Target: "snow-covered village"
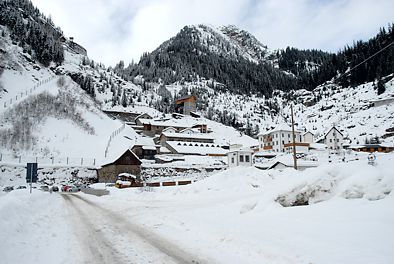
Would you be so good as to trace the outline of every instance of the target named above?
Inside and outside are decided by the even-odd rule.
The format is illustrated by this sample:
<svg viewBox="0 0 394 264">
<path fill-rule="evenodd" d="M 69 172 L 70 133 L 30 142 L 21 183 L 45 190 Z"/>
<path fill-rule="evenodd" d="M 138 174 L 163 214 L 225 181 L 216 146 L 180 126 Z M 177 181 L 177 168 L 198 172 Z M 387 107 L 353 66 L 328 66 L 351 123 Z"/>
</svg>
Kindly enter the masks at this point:
<svg viewBox="0 0 394 264">
<path fill-rule="evenodd" d="M 205 1 L 102 1 L 95 3 L 59 0 L 0 0 L 0 263 L 134 263 L 138 264 L 153 263 L 309 263 L 363 263 L 386 264 L 394 262 L 394 28 L 392 19 L 393 1 L 374 2 L 349 0 L 319 1 L 219 1 L 215 4 Z"/>
</svg>

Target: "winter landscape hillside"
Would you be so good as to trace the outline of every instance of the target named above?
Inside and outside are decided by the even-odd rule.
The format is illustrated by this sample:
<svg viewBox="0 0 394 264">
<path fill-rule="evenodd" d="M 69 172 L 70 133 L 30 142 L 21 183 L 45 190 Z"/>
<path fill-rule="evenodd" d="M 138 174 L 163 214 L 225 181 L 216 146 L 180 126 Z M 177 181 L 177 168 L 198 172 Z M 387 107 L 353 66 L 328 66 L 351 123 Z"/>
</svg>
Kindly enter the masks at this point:
<svg viewBox="0 0 394 264">
<path fill-rule="evenodd" d="M 112 67 L 88 56 L 90 51 L 68 36 L 28 0 L 0 1 L 0 257 L 6 263 L 117 263 L 394 263 L 392 221 L 394 178 L 394 28 L 392 23 L 367 41 L 358 41 L 335 53 L 318 50 L 271 49 L 250 33 L 234 25 L 218 26 L 207 24 L 187 25 L 152 52 L 142 54 L 140 60 L 127 65 L 122 61 Z M 28 164 L 38 164 L 38 171 L 31 172 Z"/>
</svg>

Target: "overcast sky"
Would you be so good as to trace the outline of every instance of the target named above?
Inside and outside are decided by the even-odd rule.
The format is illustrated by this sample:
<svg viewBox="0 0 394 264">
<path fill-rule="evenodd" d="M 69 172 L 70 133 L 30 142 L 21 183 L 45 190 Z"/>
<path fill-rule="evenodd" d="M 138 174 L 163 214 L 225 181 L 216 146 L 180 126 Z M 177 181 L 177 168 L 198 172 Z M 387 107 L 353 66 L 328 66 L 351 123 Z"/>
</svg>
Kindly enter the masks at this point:
<svg viewBox="0 0 394 264">
<path fill-rule="evenodd" d="M 108 66 L 124 60 L 126 64 L 133 59 L 137 62 L 144 51 L 152 51 L 164 41 L 175 35 L 181 28 L 187 25 L 204 23 L 218 26 L 222 25 L 233 24 L 254 34 L 260 41 L 271 49 L 284 48 L 288 46 L 293 46 L 299 48 L 312 48 L 330 51 L 337 51 L 345 45 L 359 39 L 365 40 L 376 34 L 380 27 L 385 26 L 394 21 L 394 0 L 388 0 L 209 0 L 32 0 L 33 4 L 37 6 L 44 14 L 51 16 L 56 25 L 61 27 L 67 37 L 73 36 L 75 41 L 83 45 L 88 51 L 88 56 L 96 61 L 103 62 Z"/>
</svg>

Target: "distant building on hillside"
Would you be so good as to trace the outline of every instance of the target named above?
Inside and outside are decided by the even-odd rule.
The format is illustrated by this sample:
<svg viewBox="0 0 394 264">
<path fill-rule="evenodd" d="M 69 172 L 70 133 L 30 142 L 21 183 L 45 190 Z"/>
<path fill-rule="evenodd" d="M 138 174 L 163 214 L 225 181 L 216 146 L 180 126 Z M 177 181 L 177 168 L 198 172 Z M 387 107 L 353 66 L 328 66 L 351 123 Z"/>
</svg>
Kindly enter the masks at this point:
<svg viewBox="0 0 394 264">
<path fill-rule="evenodd" d="M 196 105 L 197 97 L 194 95 L 189 95 L 178 98 L 176 101 L 176 106 L 175 108 L 177 113 L 185 114 L 186 115 L 190 115 L 191 112 L 195 112 L 196 110 Z"/>
</svg>

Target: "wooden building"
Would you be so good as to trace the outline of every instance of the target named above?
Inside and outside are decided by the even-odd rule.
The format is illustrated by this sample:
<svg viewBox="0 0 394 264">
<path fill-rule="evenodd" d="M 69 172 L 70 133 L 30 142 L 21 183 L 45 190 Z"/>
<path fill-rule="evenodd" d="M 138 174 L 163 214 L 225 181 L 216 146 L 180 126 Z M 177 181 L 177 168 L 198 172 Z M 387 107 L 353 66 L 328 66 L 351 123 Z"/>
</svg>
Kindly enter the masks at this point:
<svg viewBox="0 0 394 264">
<path fill-rule="evenodd" d="M 176 112 L 187 115 L 190 115 L 190 112 L 195 112 L 196 110 L 196 105 L 197 97 L 194 95 L 188 95 L 178 98 L 176 101 Z"/>
<path fill-rule="evenodd" d="M 360 152 L 371 152 L 369 153 L 376 152 L 387 153 L 393 151 L 394 147 L 392 146 L 386 146 L 379 144 L 364 144 L 364 145 L 352 147 L 350 147 L 352 150 Z"/>
<path fill-rule="evenodd" d="M 129 173 L 134 175 L 139 176 L 141 171 L 141 162 L 137 155 L 133 153 L 129 148 L 123 154 L 114 161 L 103 165 L 98 169 L 97 174 L 99 182 L 115 182 L 117 177 L 121 173 Z"/>
</svg>

